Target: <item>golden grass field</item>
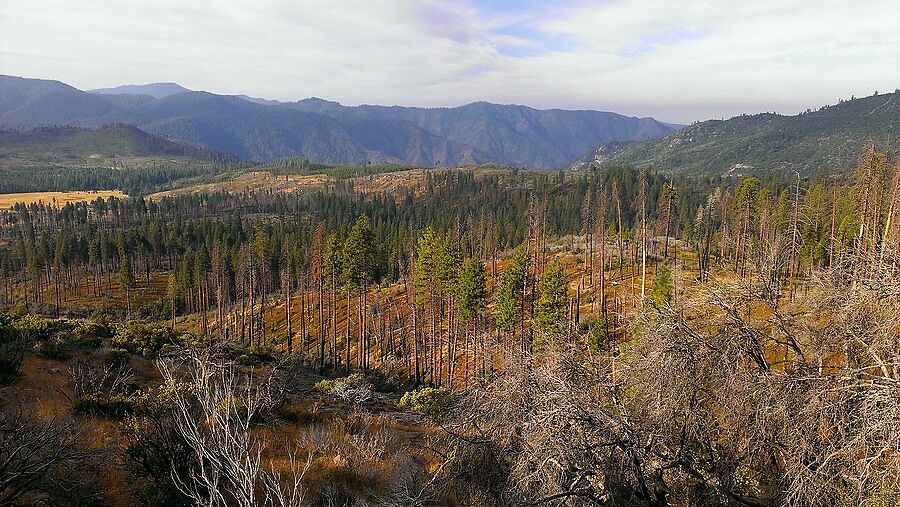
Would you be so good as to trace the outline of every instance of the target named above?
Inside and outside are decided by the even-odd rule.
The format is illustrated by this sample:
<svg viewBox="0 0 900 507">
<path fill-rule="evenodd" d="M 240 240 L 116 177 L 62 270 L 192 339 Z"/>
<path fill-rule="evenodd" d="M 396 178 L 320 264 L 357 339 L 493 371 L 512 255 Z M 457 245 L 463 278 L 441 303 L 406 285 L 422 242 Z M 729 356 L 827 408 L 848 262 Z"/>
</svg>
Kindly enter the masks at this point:
<svg viewBox="0 0 900 507">
<path fill-rule="evenodd" d="M 286 193 L 301 189 L 322 188 L 330 178 L 321 174 L 299 175 L 274 175 L 266 171 L 254 171 L 242 174 L 226 181 L 198 184 L 150 194 L 149 199 L 155 200 L 167 197 L 224 191 L 232 193 L 236 193 L 263 189 Z"/>
<path fill-rule="evenodd" d="M 93 201 L 99 198 L 106 199 L 110 197 L 127 198 L 128 196 L 120 190 L 98 190 L 94 191 L 75 191 L 53 192 L 32 192 L 0 194 L 0 208 L 4 209 L 9 208 L 18 203 L 30 204 L 34 203 L 55 204 L 60 206 L 70 203 L 88 201 Z"/>
<path fill-rule="evenodd" d="M 253 170 L 222 181 L 194 184 L 155 193 L 148 196 L 151 200 L 177 196 L 219 192 L 237 193 L 263 190 L 281 193 L 289 193 L 306 190 L 324 188 L 335 181 L 334 177 L 324 174 L 305 174 L 275 175 L 267 170 Z M 474 171 L 477 178 L 508 172 L 508 169 L 488 167 L 479 168 L 439 169 L 429 169 L 419 168 L 354 177 L 348 179 L 359 192 L 374 194 L 390 194 L 399 198 L 411 191 L 418 196 L 426 192 L 426 172 L 436 173 L 457 170 Z"/>
</svg>

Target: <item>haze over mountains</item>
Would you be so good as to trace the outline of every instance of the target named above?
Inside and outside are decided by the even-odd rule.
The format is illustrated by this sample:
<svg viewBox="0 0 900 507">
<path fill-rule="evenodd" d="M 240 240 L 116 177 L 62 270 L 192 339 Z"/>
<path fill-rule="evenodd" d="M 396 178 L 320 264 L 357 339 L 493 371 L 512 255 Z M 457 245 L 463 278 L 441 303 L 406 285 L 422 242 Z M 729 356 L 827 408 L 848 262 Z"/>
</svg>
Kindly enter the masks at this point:
<svg viewBox="0 0 900 507">
<path fill-rule="evenodd" d="M 264 161 L 291 156 L 302 156 L 316 162 L 362 164 L 369 162 L 387 162 L 426 166 L 495 163 L 541 169 L 562 168 L 591 147 L 610 141 L 641 141 L 664 136 L 678 127 L 649 118 L 639 118 L 598 111 L 539 110 L 524 106 L 478 102 L 454 108 L 417 108 L 393 106 L 349 106 L 314 98 L 291 102 L 279 102 L 245 96 L 227 96 L 187 90 L 174 83 L 131 85 L 86 92 L 57 81 L 0 76 L 0 128 L 29 128 L 45 126 L 71 125 L 95 128 L 114 123 L 131 124 L 151 134 L 251 160 Z"/>
<path fill-rule="evenodd" d="M 157 99 L 180 93 L 193 91 L 174 83 L 168 81 L 164 83 L 154 83 L 142 85 L 125 85 L 109 88 L 103 88 L 88 90 L 91 93 L 114 95 L 148 95 Z"/>
</svg>

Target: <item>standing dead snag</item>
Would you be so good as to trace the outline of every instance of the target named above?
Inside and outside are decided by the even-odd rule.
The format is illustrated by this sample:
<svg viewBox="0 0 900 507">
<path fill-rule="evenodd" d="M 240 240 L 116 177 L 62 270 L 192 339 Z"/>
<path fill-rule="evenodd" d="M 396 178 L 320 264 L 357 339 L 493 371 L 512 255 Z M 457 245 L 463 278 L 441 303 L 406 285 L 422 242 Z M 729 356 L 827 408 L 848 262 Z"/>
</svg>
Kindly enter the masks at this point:
<svg viewBox="0 0 900 507">
<path fill-rule="evenodd" d="M 637 204 L 640 216 L 641 260 L 641 296 L 642 306 L 646 295 L 646 283 L 647 243 L 647 181 L 645 172 L 641 171 L 638 181 L 638 199 Z"/>
<path fill-rule="evenodd" d="M 582 226 L 584 235 L 585 247 L 585 257 L 584 262 L 585 268 L 588 278 L 589 285 L 593 288 L 593 226 L 594 219 L 593 214 L 592 189 L 589 184 L 582 203 Z"/>
<path fill-rule="evenodd" d="M 601 189 L 598 200 L 598 208 L 596 228 L 599 238 L 599 262 L 600 268 L 599 275 L 599 297 L 601 312 L 606 322 L 608 320 L 607 310 L 606 283 L 606 273 L 607 219 L 607 197 L 605 189 Z M 608 332 L 608 324 L 606 324 Z"/>
</svg>

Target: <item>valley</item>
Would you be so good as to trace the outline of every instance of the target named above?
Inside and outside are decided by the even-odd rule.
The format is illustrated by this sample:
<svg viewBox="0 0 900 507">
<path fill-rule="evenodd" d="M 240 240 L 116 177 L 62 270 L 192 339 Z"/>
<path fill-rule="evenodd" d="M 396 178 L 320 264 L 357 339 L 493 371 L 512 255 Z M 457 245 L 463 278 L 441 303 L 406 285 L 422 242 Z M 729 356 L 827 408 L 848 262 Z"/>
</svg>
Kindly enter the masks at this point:
<svg viewBox="0 0 900 507">
<path fill-rule="evenodd" d="M 5 49 L 29 37 L 19 28 L 69 6 L 39 8 L 15 25 L 0 15 L 0 352 L 0 505 L 278 507 L 898 507 L 900 500 L 900 96 L 897 91 L 858 96 L 859 65 L 875 51 L 837 52 L 833 85 L 792 75 L 818 63 L 830 45 L 880 39 L 874 48 L 890 46 L 890 34 L 863 16 L 822 19 L 834 4 L 759 29 L 755 24 L 792 4 L 751 7 L 715 20 L 711 6 L 625 6 L 622 2 L 546 6 L 466 3 L 338 6 L 314 5 L 297 15 L 290 4 L 154 6 L 131 18 L 128 5 L 69 11 L 64 30 L 48 30 L 24 52 Z M 777 66 L 759 71 L 767 46 L 805 35 L 818 22 L 829 27 L 805 47 L 777 48 Z M 61 69 L 58 80 L 12 76 L 20 68 Z M 108 86 L 127 74 L 167 81 Z M 87 58 L 46 57 L 64 47 L 91 53 Z M 806 103 L 841 93 L 851 98 L 812 109 Z M 139 52 L 124 34 L 148 27 Z M 165 65 L 153 68 L 155 47 L 166 48 Z M 799 114 L 762 113 L 775 103 Z M 310 96 L 322 88 L 342 102 Z M 865 36 L 840 36 L 858 24 Z M 712 29 L 727 17 L 741 24 Z M 86 37 L 77 28 L 97 22 Z M 386 21 L 381 10 L 404 14 Z"/>
<path fill-rule="evenodd" d="M 892 272 L 897 262 L 900 170 L 894 155 L 871 144 L 862 148 L 856 168 L 839 180 L 737 177 L 722 179 L 617 167 L 571 172 L 524 171 L 491 165 L 448 169 L 314 164 L 301 158 L 260 165 L 216 165 L 210 174 L 160 181 L 156 191 L 134 198 L 109 190 L 8 194 L 0 216 L 0 373 L 3 402 L 21 416 L 0 420 L 0 430 L 12 441 L 39 434 L 38 453 L 17 463 L 18 467 L 48 466 L 55 480 L 80 500 L 106 504 L 191 504 L 194 493 L 183 485 L 209 480 L 195 456 L 245 460 L 258 476 L 248 487 L 252 494 L 295 495 L 309 506 L 391 501 L 403 505 L 514 505 L 534 497 L 545 503 L 562 492 L 644 502 L 664 490 L 667 504 L 682 505 L 723 494 L 766 505 L 787 494 L 800 504 L 838 492 L 873 506 L 895 501 L 896 455 L 868 451 L 896 446 L 897 321 L 898 304 Z M 573 465 L 589 463 L 599 478 L 590 484 L 540 464 L 548 457 Z M 849 463 L 863 462 L 875 472 L 854 478 L 862 489 L 841 487 Z M 738 471 L 705 466 L 734 460 L 751 482 L 726 484 Z M 258 454 L 214 443 L 223 438 L 244 439 Z M 42 485 L 22 492 L 26 501 L 56 492 Z M 842 422 L 850 411 L 866 419 L 863 425 Z M 815 430 L 847 423 L 841 436 Z M 97 475 L 69 466 L 86 461 Z M 810 459 L 822 475 L 808 476 Z M 155 170 L 132 166 L 135 176 Z M 835 452 L 846 461 L 828 463 Z M 242 464 L 228 474 L 247 473 Z"/>
</svg>

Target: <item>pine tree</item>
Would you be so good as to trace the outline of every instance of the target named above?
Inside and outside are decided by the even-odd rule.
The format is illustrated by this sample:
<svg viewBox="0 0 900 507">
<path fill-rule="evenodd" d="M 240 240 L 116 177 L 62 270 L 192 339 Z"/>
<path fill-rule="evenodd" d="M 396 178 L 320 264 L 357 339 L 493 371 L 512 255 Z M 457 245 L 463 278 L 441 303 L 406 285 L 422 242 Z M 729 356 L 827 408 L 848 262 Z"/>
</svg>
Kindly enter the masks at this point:
<svg viewBox="0 0 900 507">
<path fill-rule="evenodd" d="M 176 275 L 174 273 L 170 273 L 167 282 L 167 294 L 170 304 L 172 324 L 171 327 L 174 331 L 176 324 L 176 299 L 178 291 L 178 284 Z"/>
<path fill-rule="evenodd" d="M 131 316 L 131 303 L 130 292 L 133 287 L 135 282 L 129 258 L 127 253 L 128 251 L 125 235 L 120 232 L 117 239 L 119 260 L 119 279 L 121 286 L 125 292 L 126 298 L 126 309 L 127 315 Z"/>
<path fill-rule="evenodd" d="M 325 350 L 325 331 L 323 302 L 324 298 L 324 281 L 325 273 L 324 262 L 325 241 L 324 224 L 320 222 L 316 227 L 313 237 L 310 264 L 310 276 L 315 290 L 317 294 L 318 350 L 318 361 L 320 374 L 324 372 Z"/>
<path fill-rule="evenodd" d="M 131 268 L 130 262 L 127 256 L 123 256 L 119 262 L 119 280 L 126 296 L 126 309 L 127 315 L 131 316 L 131 300 L 130 296 L 131 290 L 134 286 L 134 277 Z"/>
<path fill-rule="evenodd" d="M 512 259 L 506 269 L 501 273 L 495 298 L 495 316 L 497 325 L 500 330 L 507 332 L 512 330 L 521 320 L 523 316 L 522 298 L 522 288 L 526 283 L 528 264 L 527 254 L 524 244 L 518 247 Z"/>
<path fill-rule="evenodd" d="M 471 341 L 474 359 L 478 362 L 477 323 L 479 314 L 483 311 L 487 294 L 484 266 L 480 260 L 474 257 L 470 257 L 464 262 L 455 286 L 456 304 L 460 318 L 465 323 L 471 323 Z M 465 373 L 467 382 L 469 373 L 468 345 L 466 349 Z"/>
<path fill-rule="evenodd" d="M 201 319 L 201 331 L 204 336 L 208 336 L 208 278 L 211 267 L 211 261 L 206 245 L 202 245 L 196 252 L 194 266 L 195 270 L 194 275 L 194 280 L 197 292 L 198 308 Z"/>
<path fill-rule="evenodd" d="M 566 316 L 568 301 L 568 289 L 563 266 L 558 258 L 551 262 L 538 284 L 538 291 L 540 296 L 536 304 L 535 327 L 540 345 L 550 340 L 563 336 L 566 330 Z"/>
<path fill-rule="evenodd" d="M 434 344 L 437 332 L 438 296 L 439 279 L 438 252 L 440 239 L 431 228 L 427 227 L 418 236 L 416 246 L 415 270 L 413 276 L 413 283 L 416 293 L 415 301 L 419 305 L 423 305 L 427 302 L 430 314 L 431 328 L 429 339 L 424 341 L 423 352 L 423 361 L 430 383 L 434 383 L 434 367 L 436 363 L 434 356 Z M 429 350 L 431 354 L 431 364 L 429 364 Z"/>
<path fill-rule="evenodd" d="M 293 353 L 292 305 L 292 282 L 293 274 L 292 270 L 293 266 L 292 260 L 290 256 L 290 242 L 288 238 L 285 238 L 282 245 L 281 276 L 282 293 L 285 303 L 286 337 L 288 355 Z M 302 298 L 301 300 L 301 313 L 302 311 Z M 301 328 L 301 334 L 305 331 Z"/>
<path fill-rule="evenodd" d="M 332 359 L 332 367 L 337 369 L 338 361 L 337 332 L 337 296 L 338 284 L 342 271 L 342 263 L 340 242 L 336 234 L 332 233 L 326 239 L 323 257 L 323 273 L 325 278 L 329 284 L 329 318 L 332 337 L 332 345 L 331 349 Z"/>
<path fill-rule="evenodd" d="M 366 296 L 368 285 L 372 279 L 374 259 L 372 231 L 369 220 L 365 215 L 361 215 L 356 221 L 350 231 L 344 243 L 343 250 L 343 278 L 348 286 L 348 290 L 356 291 L 358 300 L 358 350 L 360 366 L 365 370 L 367 366 L 366 361 L 367 348 L 365 340 L 366 336 Z M 348 363 L 345 367 L 349 371 L 349 358 L 350 348 L 348 339 L 347 350 Z M 348 316 L 348 331 L 349 329 L 349 314 Z"/>
<path fill-rule="evenodd" d="M 669 303 L 672 299 L 674 294 L 674 282 L 672 274 L 664 262 L 659 267 L 655 276 L 653 282 L 649 296 L 649 299 L 659 306 Z"/>
</svg>

